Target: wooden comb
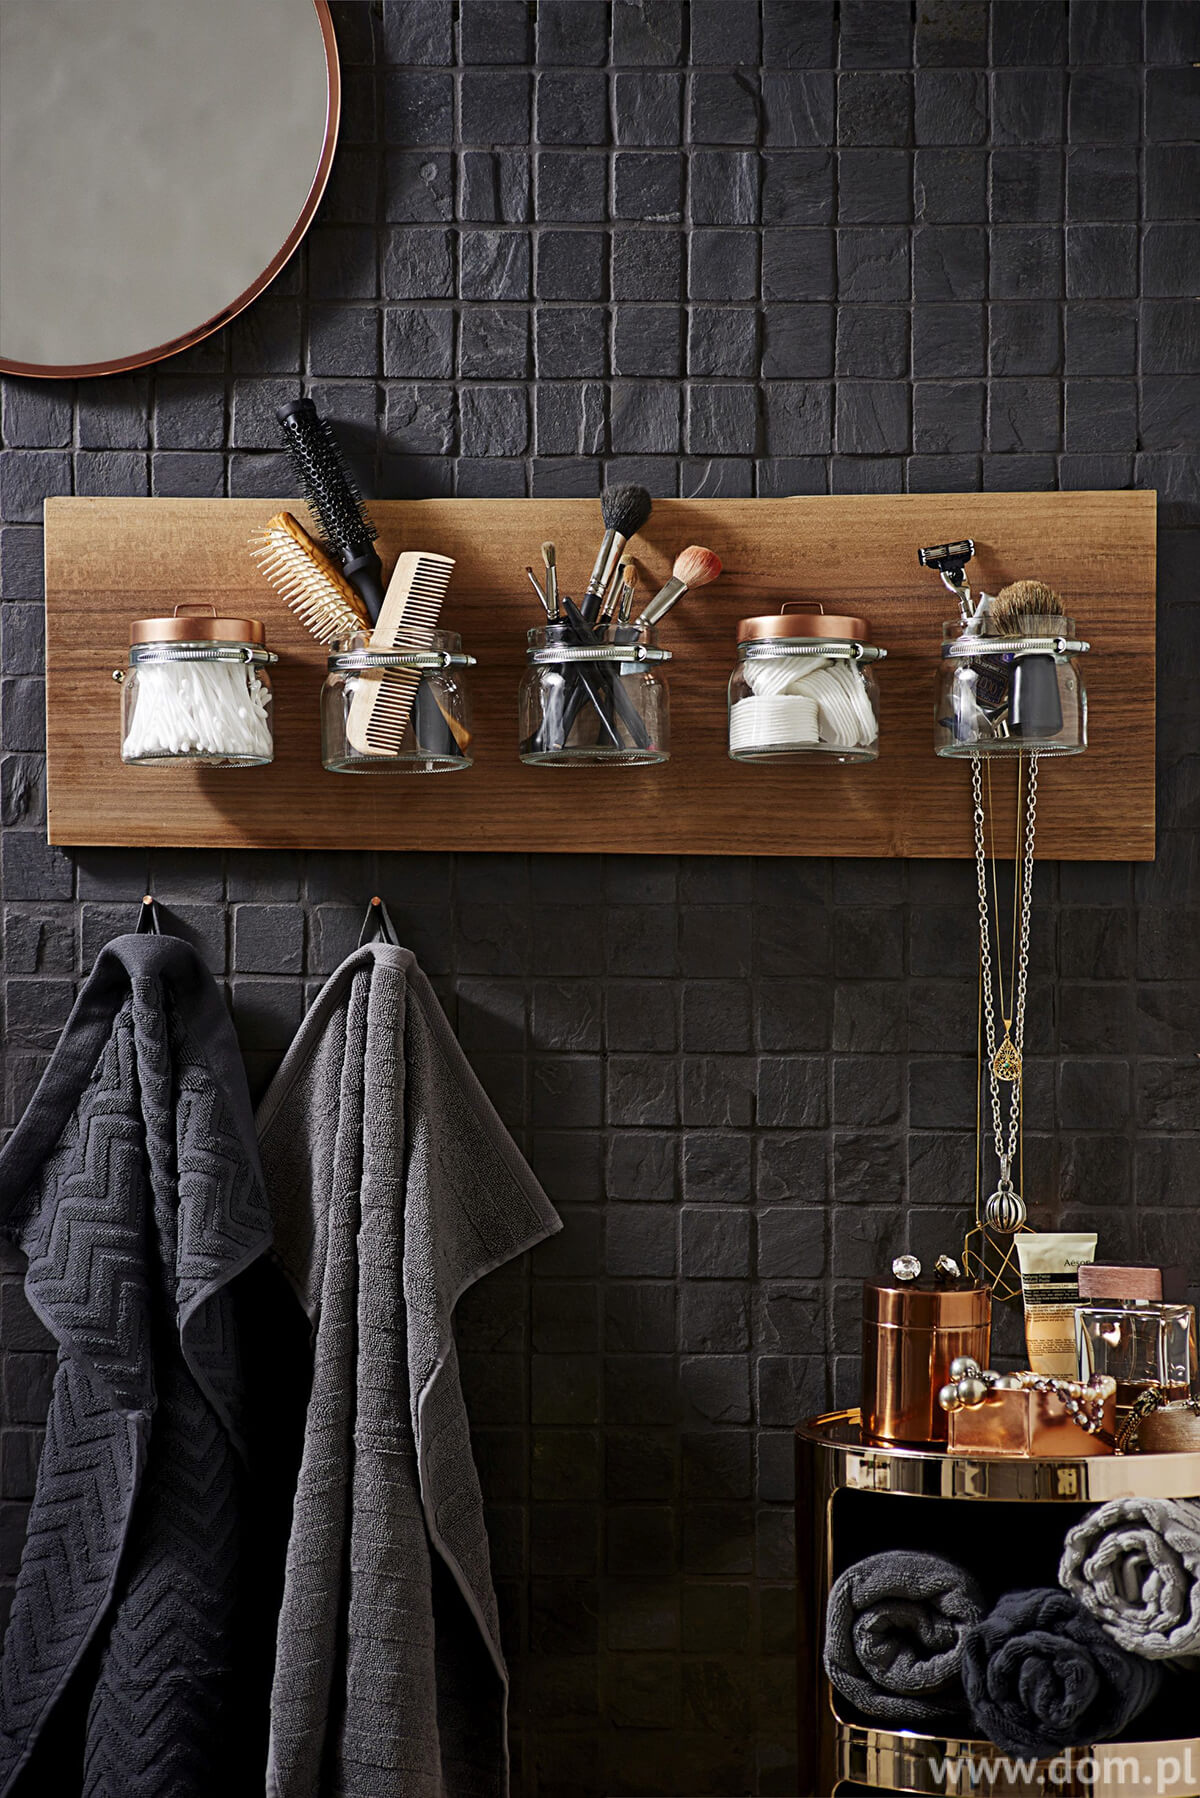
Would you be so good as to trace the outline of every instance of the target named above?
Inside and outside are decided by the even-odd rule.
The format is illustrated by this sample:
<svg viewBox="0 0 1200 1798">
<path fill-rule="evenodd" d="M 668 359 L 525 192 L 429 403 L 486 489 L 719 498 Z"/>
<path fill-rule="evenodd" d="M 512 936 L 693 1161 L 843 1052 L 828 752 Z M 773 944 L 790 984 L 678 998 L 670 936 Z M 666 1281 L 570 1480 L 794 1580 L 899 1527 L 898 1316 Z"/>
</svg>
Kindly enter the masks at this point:
<svg viewBox="0 0 1200 1798">
<path fill-rule="evenodd" d="M 372 628 L 363 602 L 323 547 L 313 539 L 288 511 L 282 511 L 270 518 L 262 531 L 251 538 L 251 554 L 270 584 L 319 643 L 344 642 Z"/>
<path fill-rule="evenodd" d="M 404 552 L 397 561 L 368 647 L 373 650 L 401 648 L 421 652 L 431 650 L 455 560 L 428 552 Z M 359 676 L 347 716 L 346 733 L 349 745 L 358 755 L 398 755 L 422 679 L 419 669 L 393 668 Z M 465 747 L 459 739 L 459 728 L 453 731 L 460 748 Z"/>
</svg>

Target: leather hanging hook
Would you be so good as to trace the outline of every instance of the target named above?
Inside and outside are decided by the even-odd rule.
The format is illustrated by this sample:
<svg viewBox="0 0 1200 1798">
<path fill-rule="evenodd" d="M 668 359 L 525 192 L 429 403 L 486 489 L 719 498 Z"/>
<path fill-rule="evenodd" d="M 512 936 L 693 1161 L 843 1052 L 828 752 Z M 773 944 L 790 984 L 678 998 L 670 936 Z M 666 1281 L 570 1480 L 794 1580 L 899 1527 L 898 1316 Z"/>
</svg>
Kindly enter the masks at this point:
<svg viewBox="0 0 1200 1798">
<path fill-rule="evenodd" d="M 134 934 L 162 934 L 160 918 L 157 903 L 152 894 L 146 893 L 142 898 Z"/>
<path fill-rule="evenodd" d="M 393 946 L 399 946 L 399 940 L 385 903 L 380 896 L 376 895 L 371 898 L 360 934 L 359 948 L 377 940 Z"/>
</svg>

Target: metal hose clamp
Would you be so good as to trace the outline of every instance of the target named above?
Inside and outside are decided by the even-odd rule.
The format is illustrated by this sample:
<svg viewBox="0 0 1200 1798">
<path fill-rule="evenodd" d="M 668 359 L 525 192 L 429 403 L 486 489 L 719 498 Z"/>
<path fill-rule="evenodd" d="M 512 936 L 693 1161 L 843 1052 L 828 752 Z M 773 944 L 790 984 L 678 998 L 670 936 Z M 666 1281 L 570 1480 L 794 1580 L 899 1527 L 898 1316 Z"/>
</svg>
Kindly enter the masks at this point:
<svg viewBox="0 0 1200 1798">
<path fill-rule="evenodd" d="M 602 662 L 628 664 L 632 663 L 655 664 L 672 660 L 672 652 L 655 646 L 639 645 L 596 644 L 592 645 L 564 645 L 557 647 L 532 650 L 527 652 L 529 662 L 535 665 L 554 665 L 571 662 Z"/>
<path fill-rule="evenodd" d="M 276 663 L 279 659 L 277 654 L 260 647 L 234 644 L 168 643 L 132 644 L 129 653 L 130 668 L 156 665 L 197 662 L 208 663 L 234 663 L 246 666 L 263 666 Z M 116 670 L 113 678 L 119 673 L 123 675 L 124 671 Z"/>
<path fill-rule="evenodd" d="M 1091 647 L 1087 641 L 1066 638 L 1061 636 L 1012 638 L 1000 637 L 963 636 L 941 646 L 942 658 L 957 659 L 978 659 L 985 656 L 1010 655 L 1042 652 L 1063 655 L 1086 654 Z"/>
<path fill-rule="evenodd" d="M 743 660 L 772 659 L 783 657 L 818 657 L 834 660 L 852 660 L 856 662 L 874 662 L 886 658 L 888 652 L 884 649 L 849 640 L 814 640 L 802 642 L 760 638 L 747 640 L 739 645 L 739 652 Z"/>
<path fill-rule="evenodd" d="M 385 650 L 365 649 L 333 653 L 326 659 L 329 672 L 356 672 L 400 668 L 424 672 L 440 670 L 450 667 L 472 667 L 477 665 L 477 657 L 462 652 L 405 650 L 398 648 Z"/>
</svg>

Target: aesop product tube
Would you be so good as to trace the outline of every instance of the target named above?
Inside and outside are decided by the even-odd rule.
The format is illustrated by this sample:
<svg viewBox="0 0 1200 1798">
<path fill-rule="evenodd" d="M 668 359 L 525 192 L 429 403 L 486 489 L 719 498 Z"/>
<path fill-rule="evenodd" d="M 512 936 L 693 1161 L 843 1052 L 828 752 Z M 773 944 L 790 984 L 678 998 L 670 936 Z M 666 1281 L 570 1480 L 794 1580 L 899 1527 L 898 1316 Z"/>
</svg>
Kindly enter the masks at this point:
<svg viewBox="0 0 1200 1798">
<path fill-rule="evenodd" d="M 1078 1269 L 1093 1262 L 1098 1239 L 1095 1232 L 1055 1233 L 1025 1232 L 1015 1238 L 1022 1279 L 1029 1366 L 1035 1373 L 1058 1378 L 1075 1379 L 1078 1375 L 1075 1311 L 1080 1302 Z"/>
</svg>

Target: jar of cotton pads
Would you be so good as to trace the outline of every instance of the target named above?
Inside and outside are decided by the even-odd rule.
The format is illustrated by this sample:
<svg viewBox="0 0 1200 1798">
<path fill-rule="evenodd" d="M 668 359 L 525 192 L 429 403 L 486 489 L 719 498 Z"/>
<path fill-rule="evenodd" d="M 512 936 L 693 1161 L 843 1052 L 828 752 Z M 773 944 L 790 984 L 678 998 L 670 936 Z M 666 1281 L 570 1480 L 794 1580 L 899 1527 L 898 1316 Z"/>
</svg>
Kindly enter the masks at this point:
<svg viewBox="0 0 1200 1798">
<path fill-rule="evenodd" d="M 887 651 L 868 645 L 869 625 L 865 619 L 815 610 L 789 611 L 789 601 L 777 613 L 743 619 L 738 626 L 738 661 L 729 684 L 728 709 L 729 754 L 733 760 L 749 762 L 791 761 L 819 754 L 846 763 L 877 759 L 879 734 L 878 692 L 871 665 L 885 657 Z"/>
</svg>

